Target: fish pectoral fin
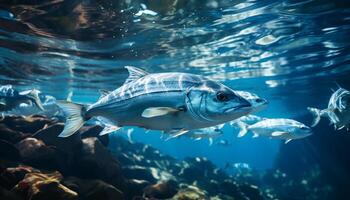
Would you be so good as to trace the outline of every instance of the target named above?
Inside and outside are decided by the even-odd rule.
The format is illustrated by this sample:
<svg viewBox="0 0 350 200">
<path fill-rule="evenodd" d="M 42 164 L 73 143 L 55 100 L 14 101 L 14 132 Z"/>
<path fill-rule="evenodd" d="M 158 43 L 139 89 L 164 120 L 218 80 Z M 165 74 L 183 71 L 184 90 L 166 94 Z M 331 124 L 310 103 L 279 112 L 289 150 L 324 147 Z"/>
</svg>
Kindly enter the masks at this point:
<svg viewBox="0 0 350 200">
<path fill-rule="evenodd" d="M 103 130 L 100 132 L 99 136 L 101 136 L 112 133 L 113 132 L 118 131 L 121 127 L 109 125 L 107 126 L 105 126 Z"/>
<path fill-rule="evenodd" d="M 168 107 L 152 107 L 145 109 L 142 113 L 142 117 L 146 118 L 150 118 L 154 117 L 161 116 L 177 112 L 181 111 L 179 110 L 174 108 Z"/>
<path fill-rule="evenodd" d="M 288 143 L 293 140 L 291 139 L 287 139 L 285 142 L 286 145 Z"/>
<path fill-rule="evenodd" d="M 259 134 L 255 133 L 254 134 L 252 138 L 256 138 L 259 137 Z"/>
<path fill-rule="evenodd" d="M 274 137 L 283 135 L 287 133 L 287 132 L 280 131 L 276 131 L 272 133 L 271 136 L 275 136 Z"/>
<path fill-rule="evenodd" d="M 167 141 L 171 139 L 176 138 L 187 133 L 188 131 L 189 130 L 182 129 L 180 130 L 179 130 L 176 132 L 172 134 L 171 133 L 175 131 L 173 130 L 174 131 L 170 131 L 171 136 L 166 139 L 165 141 Z"/>
</svg>

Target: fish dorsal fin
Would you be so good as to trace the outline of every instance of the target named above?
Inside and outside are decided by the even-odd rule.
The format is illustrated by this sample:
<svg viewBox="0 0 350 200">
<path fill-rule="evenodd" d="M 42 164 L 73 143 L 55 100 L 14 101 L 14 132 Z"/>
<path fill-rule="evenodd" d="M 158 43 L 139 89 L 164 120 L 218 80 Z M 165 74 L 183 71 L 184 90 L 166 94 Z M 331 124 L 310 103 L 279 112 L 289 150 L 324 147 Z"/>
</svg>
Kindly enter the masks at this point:
<svg viewBox="0 0 350 200">
<path fill-rule="evenodd" d="M 111 91 L 109 91 L 104 89 L 100 89 L 99 91 L 100 95 L 100 98 L 102 98 L 108 95 Z"/>
<path fill-rule="evenodd" d="M 286 132 L 280 131 L 276 131 L 272 133 L 271 136 L 276 136 L 274 137 L 278 136 L 282 136 L 280 135 L 286 134 Z"/>
<path fill-rule="evenodd" d="M 126 84 L 132 82 L 141 78 L 149 74 L 149 73 L 141 69 L 131 66 L 126 66 L 124 67 L 128 70 L 129 74 L 129 75 L 124 84 Z"/>
</svg>

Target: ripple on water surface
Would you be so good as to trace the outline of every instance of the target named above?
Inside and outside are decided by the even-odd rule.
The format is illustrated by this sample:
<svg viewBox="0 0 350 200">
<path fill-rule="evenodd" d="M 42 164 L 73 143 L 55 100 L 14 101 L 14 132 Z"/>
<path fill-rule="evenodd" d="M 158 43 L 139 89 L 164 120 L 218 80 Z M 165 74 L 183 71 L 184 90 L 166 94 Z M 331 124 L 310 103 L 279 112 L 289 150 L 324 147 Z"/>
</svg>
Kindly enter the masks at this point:
<svg viewBox="0 0 350 200">
<path fill-rule="evenodd" d="M 127 75 L 123 67 L 130 64 L 152 72 L 181 71 L 203 74 L 221 81 L 243 79 L 264 80 L 265 85 L 255 85 L 256 90 L 285 83 L 291 80 L 305 80 L 310 78 L 335 75 L 349 71 L 349 46 L 350 12 L 349 5 L 341 1 L 257 1 L 252 0 L 246 1 L 208 0 L 206 1 L 178 1 L 160 4 L 151 1 L 145 4 L 140 1 L 105 1 L 101 2 L 83 1 L 47 1 L 35 4 L 5 2 L 1 5 L 0 16 L 0 77 L 1 84 L 10 83 L 26 87 L 35 84 L 43 90 L 54 92 L 58 90 L 65 91 L 79 89 L 80 93 L 90 94 L 96 97 L 98 88 L 114 89 L 122 84 Z"/>
</svg>

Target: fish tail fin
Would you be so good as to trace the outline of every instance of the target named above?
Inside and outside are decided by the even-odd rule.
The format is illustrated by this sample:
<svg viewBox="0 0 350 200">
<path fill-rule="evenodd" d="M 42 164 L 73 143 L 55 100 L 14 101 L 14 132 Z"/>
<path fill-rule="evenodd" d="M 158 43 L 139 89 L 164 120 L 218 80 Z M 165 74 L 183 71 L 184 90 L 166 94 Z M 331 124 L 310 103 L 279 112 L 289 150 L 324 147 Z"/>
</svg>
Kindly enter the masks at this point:
<svg viewBox="0 0 350 200">
<path fill-rule="evenodd" d="M 82 105 L 66 101 L 57 101 L 58 106 L 62 109 L 66 116 L 66 120 L 64 129 L 59 135 L 59 137 L 68 137 L 72 135 L 76 132 L 82 127 L 86 120 L 85 119 L 85 112 L 86 108 Z"/>
<path fill-rule="evenodd" d="M 241 122 L 237 122 L 237 124 L 240 129 L 239 134 L 238 133 L 237 137 L 242 137 L 247 134 L 248 130 L 247 126 L 248 127 L 249 126 L 245 123 Z"/>
<path fill-rule="evenodd" d="M 314 118 L 312 123 L 311 126 L 311 127 L 315 127 L 319 122 L 321 119 L 322 110 L 316 108 L 308 107 L 307 109 L 311 112 Z"/>
<path fill-rule="evenodd" d="M 39 97 L 39 93 L 41 92 L 35 89 L 34 89 L 32 90 L 27 94 L 26 95 L 39 109 L 43 111 L 44 109 L 41 101 Z"/>
</svg>

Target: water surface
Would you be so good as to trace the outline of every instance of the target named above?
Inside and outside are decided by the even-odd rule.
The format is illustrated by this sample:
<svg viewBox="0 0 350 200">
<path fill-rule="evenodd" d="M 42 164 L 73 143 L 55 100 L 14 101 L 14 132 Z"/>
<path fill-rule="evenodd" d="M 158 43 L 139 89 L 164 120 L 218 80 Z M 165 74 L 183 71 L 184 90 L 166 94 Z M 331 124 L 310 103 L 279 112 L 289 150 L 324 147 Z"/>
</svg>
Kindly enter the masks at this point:
<svg viewBox="0 0 350 200">
<path fill-rule="evenodd" d="M 248 1 L 241 0 L 169 1 L 115 1 L 111 0 L 97 1 L 76 0 L 72 1 L 14 1 L 4 0 L 0 5 L 0 84 L 12 84 L 21 89 L 36 88 L 59 99 L 65 99 L 69 93 L 73 93 L 73 101 L 91 103 L 99 97 L 99 89 L 113 90 L 122 85 L 128 74 L 123 66 L 130 65 L 139 67 L 151 73 L 162 72 L 184 72 L 200 74 L 225 83 L 234 89 L 253 92 L 270 101 L 269 108 L 258 114 L 262 116 L 277 118 L 283 117 L 292 118 L 308 115 L 306 107 L 311 105 L 315 107 L 325 107 L 333 89 L 337 89 L 337 84 L 350 90 L 350 4 L 345 1 L 308 0 L 304 1 L 289 0 L 279 1 L 264 0 Z M 159 138 L 159 133 L 145 133 L 139 129 L 133 136 L 134 140 L 151 144 L 164 152 L 179 158 L 190 156 L 206 156 L 220 166 L 224 166 L 228 162 L 243 162 L 261 170 L 273 166 L 281 142 L 267 139 L 235 138 L 237 130 L 225 126 L 225 138 L 232 142 L 231 147 L 209 146 L 207 141 L 196 141 L 182 139 L 165 142 Z"/>
</svg>

